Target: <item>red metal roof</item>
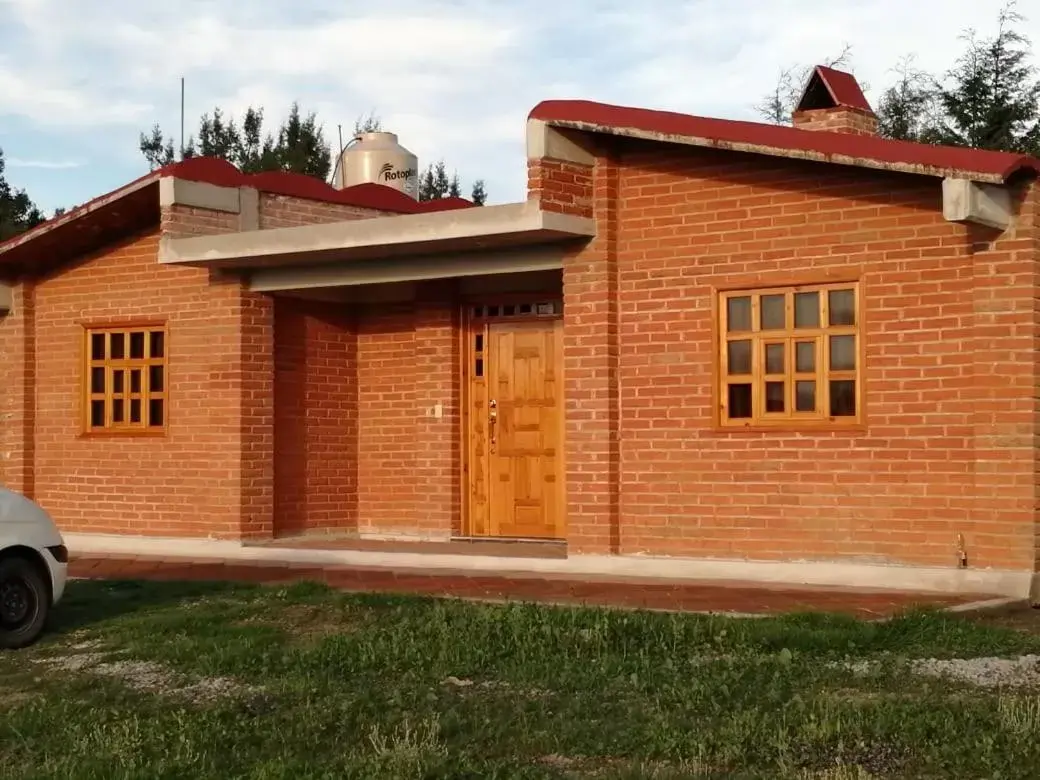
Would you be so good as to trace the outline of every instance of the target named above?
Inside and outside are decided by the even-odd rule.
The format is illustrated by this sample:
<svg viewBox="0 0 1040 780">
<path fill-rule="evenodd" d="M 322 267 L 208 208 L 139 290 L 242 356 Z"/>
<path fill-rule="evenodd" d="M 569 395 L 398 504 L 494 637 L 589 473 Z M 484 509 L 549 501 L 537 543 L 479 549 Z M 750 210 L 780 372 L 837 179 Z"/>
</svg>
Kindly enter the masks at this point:
<svg viewBox="0 0 1040 780">
<path fill-rule="evenodd" d="M 158 180 L 168 177 L 228 187 L 252 187 L 262 192 L 399 214 L 428 213 L 476 206 L 471 201 L 455 197 L 419 202 L 395 189 L 377 184 L 363 184 L 339 190 L 314 177 L 286 172 L 266 172 L 246 175 L 226 161 L 214 158 L 192 158 L 149 173 L 118 189 L 94 199 L 32 229 L 0 243 L 0 268 L 8 267 L 8 275 L 16 275 L 31 267 L 41 270 L 55 266 L 65 259 L 84 254 L 159 221 Z"/>
<path fill-rule="evenodd" d="M 816 105 L 803 105 L 806 101 L 806 97 L 819 87 L 823 88 L 829 97 L 832 105 L 826 107 L 846 107 L 874 113 L 855 77 L 849 73 L 825 66 L 816 66 L 804 90 L 796 110 L 800 110 L 825 107 Z"/>
<path fill-rule="evenodd" d="M 805 130 L 787 126 L 693 116 L 684 114 L 576 100 L 552 100 L 539 103 L 530 113 L 531 118 L 544 121 L 550 125 L 593 132 L 690 145 L 943 177 L 951 176 L 993 183 L 1003 182 L 1019 172 L 1040 173 L 1040 160 L 1023 154 L 921 144 L 853 134 Z"/>
<path fill-rule="evenodd" d="M 170 177 L 228 187 L 252 187 L 262 192 L 370 209 L 405 214 L 419 213 L 473 207 L 474 203 L 462 198 L 446 198 L 428 201 L 418 201 L 395 189 L 371 182 L 338 190 L 316 177 L 289 172 L 275 171 L 246 174 L 227 161 L 215 158 L 201 157 L 186 160 L 163 168 L 155 173 L 160 176 Z"/>
</svg>

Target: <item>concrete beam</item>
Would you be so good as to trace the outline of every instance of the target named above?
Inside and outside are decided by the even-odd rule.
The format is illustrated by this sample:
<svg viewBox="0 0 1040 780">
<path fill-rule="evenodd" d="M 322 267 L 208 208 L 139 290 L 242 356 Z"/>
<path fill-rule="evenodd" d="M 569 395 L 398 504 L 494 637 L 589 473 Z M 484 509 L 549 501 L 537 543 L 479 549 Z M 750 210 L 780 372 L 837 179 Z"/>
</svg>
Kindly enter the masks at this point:
<svg viewBox="0 0 1040 780">
<path fill-rule="evenodd" d="M 942 183 L 943 216 L 947 221 L 963 223 L 972 223 L 1004 231 L 1012 223 L 1013 211 L 1010 193 L 1006 187 L 992 184 L 983 184 L 960 178 L 945 178 Z"/>
<path fill-rule="evenodd" d="M 1001 174 L 972 171 L 959 171 L 911 163 L 882 161 L 867 157 L 790 148 L 749 142 L 724 141 L 717 138 L 665 133 L 634 127 L 623 127 L 588 122 L 564 120 L 553 120 L 551 126 L 594 134 L 598 134 L 695 147 L 742 152 L 783 158 L 813 161 L 943 178 L 954 173 L 958 173 L 974 181 L 999 184 L 1004 182 Z"/>
<path fill-rule="evenodd" d="M 522 273 L 563 269 L 563 252 L 557 247 L 542 247 L 529 249 L 491 252 L 478 252 L 456 255 L 440 255 L 342 263 L 303 267 L 261 269 L 250 273 L 249 289 L 258 292 L 273 292 L 395 283 L 439 279 Z"/>
<path fill-rule="evenodd" d="M 526 133 L 527 159 L 549 159 L 591 166 L 595 164 L 595 156 L 588 150 L 556 128 L 539 119 L 528 119 Z"/>
<path fill-rule="evenodd" d="M 541 210 L 537 202 L 520 203 L 419 214 L 389 216 L 324 224 L 208 236 L 177 238 L 164 236 L 160 244 L 159 261 L 168 264 L 190 264 L 229 268 L 238 268 L 304 265 L 364 259 L 431 255 L 440 253 L 536 244 L 595 236 L 595 220 Z"/>
<path fill-rule="evenodd" d="M 223 187 L 211 184 L 169 177 L 161 177 L 159 183 L 160 207 L 178 205 L 236 214 L 241 213 L 240 193 L 238 187 Z"/>
</svg>

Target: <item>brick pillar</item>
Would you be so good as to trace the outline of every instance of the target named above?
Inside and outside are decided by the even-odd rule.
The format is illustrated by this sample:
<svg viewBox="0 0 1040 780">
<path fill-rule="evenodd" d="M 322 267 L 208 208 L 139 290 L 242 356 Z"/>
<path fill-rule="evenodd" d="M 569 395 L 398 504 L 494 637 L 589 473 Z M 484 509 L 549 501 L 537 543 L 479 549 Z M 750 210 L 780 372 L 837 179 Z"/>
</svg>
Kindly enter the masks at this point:
<svg viewBox="0 0 1040 780">
<path fill-rule="evenodd" d="M 618 191 L 618 168 L 613 161 L 599 157 L 592 172 L 592 209 L 597 222 L 597 236 L 578 253 L 565 258 L 563 268 L 564 312 L 564 374 L 566 401 L 566 501 L 569 550 L 573 553 L 618 553 L 621 544 L 619 523 L 618 358 L 618 277 L 616 215 Z"/>
<path fill-rule="evenodd" d="M 36 345 L 34 299 L 34 289 L 32 281 L 24 281 L 14 287 L 11 313 L 0 317 L 0 363 L 3 367 L 3 379 L 0 383 L 0 484 L 30 497 L 34 497 L 35 433 L 35 393 Z"/>
<path fill-rule="evenodd" d="M 1034 461 L 1032 528 L 1033 528 L 1034 572 L 1030 597 L 1034 605 L 1040 605 L 1040 410 L 1034 389 L 1033 398 L 1033 444 L 1032 448 Z M 1025 205 L 1032 217 L 1030 231 L 1032 235 L 1031 265 L 1034 270 L 1040 262 L 1040 183 L 1034 182 Z M 1034 287 L 1033 329 L 1032 363 L 1033 367 L 1032 388 L 1040 387 L 1040 367 L 1037 362 L 1040 351 L 1040 326 L 1037 322 L 1038 316 L 1035 306 L 1035 301 L 1040 295 L 1040 289 Z M 1040 286 L 1040 278 L 1034 278 L 1034 282 Z"/>
<path fill-rule="evenodd" d="M 965 537 L 969 566 L 1035 571 L 1038 560 L 1038 447 L 1040 443 L 1040 409 L 1035 392 L 1040 379 L 1036 358 L 1040 349 L 1040 317 L 1034 304 L 1040 291 L 1040 238 L 1038 234 L 1038 188 L 1035 182 L 1025 194 L 1017 221 L 996 239 L 986 228 L 970 227 L 974 259 L 974 402 L 971 416 L 974 432 L 975 458 L 974 522 Z"/>
<path fill-rule="evenodd" d="M 416 469 L 415 480 L 420 487 L 417 497 L 415 524 L 420 533 L 435 536 L 447 536 L 460 529 L 460 404 L 458 313 L 453 284 L 426 284 L 421 288 L 416 307 L 415 327 Z"/>
<path fill-rule="evenodd" d="M 241 408 L 240 445 L 241 469 L 240 473 L 241 499 L 239 533 L 242 539 L 269 539 L 273 537 L 274 523 L 274 315 L 273 297 L 239 289 L 240 338 L 238 355 Z"/>
<path fill-rule="evenodd" d="M 274 310 L 272 297 L 246 291 L 240 279 L 215 275 L 211 280 L 214 307 L 212 352 L 213 358 L 210 381 L 210 430 L 219 441 L 224 442 L 214 473 L 214 485 L 211 528 L 220 536 L 247 539 L 268 539 L 273 537 L 274 429 Z"/>
</svg>

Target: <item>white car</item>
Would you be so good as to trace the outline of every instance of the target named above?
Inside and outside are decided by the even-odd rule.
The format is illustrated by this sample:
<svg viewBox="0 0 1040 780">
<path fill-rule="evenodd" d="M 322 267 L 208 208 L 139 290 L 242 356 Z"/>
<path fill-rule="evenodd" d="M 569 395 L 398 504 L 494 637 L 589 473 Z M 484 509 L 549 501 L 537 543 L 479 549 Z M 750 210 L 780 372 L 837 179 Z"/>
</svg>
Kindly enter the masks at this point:
<svg viewBox="0 0 1040 780">
<path fill-rule="evenodd" d="M 28 498 L 0 486 L 0 649 L 21 648 L 34 642 L 44 629 L 52 606 L 61 599 L 66 585 L 68 553 L 58 528 L 48 513 Z"/>
</svg>

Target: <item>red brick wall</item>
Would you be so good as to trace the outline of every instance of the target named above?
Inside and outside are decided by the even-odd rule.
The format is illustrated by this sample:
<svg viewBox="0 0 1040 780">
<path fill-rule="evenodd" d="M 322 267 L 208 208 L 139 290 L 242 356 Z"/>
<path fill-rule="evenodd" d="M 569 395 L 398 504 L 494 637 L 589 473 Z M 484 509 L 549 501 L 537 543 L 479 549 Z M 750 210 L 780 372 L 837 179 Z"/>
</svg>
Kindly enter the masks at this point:
<svg viewBox="0 0 1040 780">
<path fill-rule="evenodd" d="M 856 135 L 876 135 L 878 128 L 878 119 L 873 113 L 861 110 L 844 107 L 839 108 L 804 110 L 795 112 L 792 117 L 792 123 L 796 128 L 814 131 L 839 132 Z"/>
<path fill-rule="evenodd" d="M 592 195 L 593 179 L 593 166 L 548 159 L 528 160 L 528 197 L 539 201 L 543 210 L 571 214 L 584 217 L 591 217 L 593 213 Z"/>
<path fill-rule="evenodd" d="M 343 395 L 357 392 L 348 382 L 331 399 L 321 391 L 352 373 L 353 368 L 334 362 L 349 357 L 349 340 L 338 325 L 329 321 L 330 306 L 281 300 L 281 317 L 276 317 L 274 296 L 249 293 L 234 275 L 213 274 L 209 293 L 213 298 L 215 330 L 228 334 L 227 362 L 220 389 L 228 394 L 230 407 L 224 419 L 223 434 L 233 444 L 223 455 L 230 476 L 225 490 L 236 495 L 241 535 L 254 538 L 357 525 L 356 461 L 350 466 L 351 444 L 349 436 L 350 414 L 339 420 L 333 405 L 351 404 Z M 382 212 L 289 197 L 260 193 L 260 229 L 298 226 L 377 216 Z M 171 235 L 211 234 L 238 230 L 238 216 L 175 206 L 164 218 L 164 230 Z M 302 370 L 313 373 L 305 377 L 305 390 L 294 408 L 276 417 L 276 398 L 292 393 L 293 379 Z M 281 457 L 283 445 L 303 456 L 306 468 L 297 460 Z M 286 372 L 276 370 L 280 359 Z"/>
<path fill-rule="evenodd" d="M 576 552 L 615 553 L 620 550 L 619 504 L 621 483 L 618 432 L 620 411 L 618 393 L 619 363 L 619 295 L 618 256 L 620 172 L 614 159 L 601 159 L 590 182 L 597 223 L 597 236 L 576 255 L 566 258 L 563 264 L 564 321 L 564 363 L 565 403 L 567 536 L 570 548 Z"/>
<path fill-rule="evenodd" d="M 568 496 L 570 531 L 574 550 L 758 559 L 836 559 L 954 565 L 957 533 L 965 534 L 970 565 L 1031 569 L 1034 563 L 1037 404 L 1033 397 L 1037 317 L 1032 308 L 1037 288 L 1035 227 L 1024 224 L 991 245 L 968 228 L 942 220 L 939 180 L 708 151 L 672 150 L 643 145 L 624 155 L 617 170 L 602 160 L 595 173 L 596 212 L 602 232 L 586 250 L 565 263 Z M 718 285 L 788 285 L 793 279 L 830 273 L 863 280 L 867 351 L 867 432 L 718 432 L 712 428 L 712 293 Z M 611 493 L 611 472 L 620 474 L 617 497 Z M 620 192 L 615 215 L 609 193 Z"/>
<path fill-rule="evenodd" d="M 237 452 L 236 435 L 229 435 L 228 420 L 237 405 L 229 381 L 231 361 L 225 348 L 237 338 L 214 308 L 205 270 L 163 267 L 156 265 L 158 234 L 153 232 L 128 240 L 38 283 L 36 290 L 36 438 L 34 471 L 35 495 L 66 531 L 164 535 L 236 536 L 240 533 L 238 465 L 229 454 Z M 143 319 L 166 320 L 168 328 L 169 382 L 169 430 L 167 436 L 82 435 L 83 324 L 132 323 Z"/>
<path fill-rule="evenodd" d="M 321 530 L 348 530 L 357 528 L 358 480 L 358 418 L 357 339 L 355 327 L 346 306 L 276 297 L 275 314 L 274 453 L 275 534 L 281 536 Z"/>
<path fill-rule="evenodd" d="M 13 308 L 8 314 L 0 316 L 0 363 L 3 367 L 3 380 L 0 384 L 0 483 L 11 489 L 30 495 L 33 491 L 33 474 L 35 409 L 34 402 L 35 347 L 34 286 L 32 282 L 24 282 L 14 287 Z"/>
<path fill-rule="evenodd" d="M 351 206 L 314 201 L 266 193 L 259 193 L 260 229 L 268 229 L 326 223 L 387 215 L 383 212 Z"/>
<path fill-rule="evenodd" d="M 273 300 L 268 296 L 249 292 L 237 275 L 197 270 L 207 282 L 202 294 L 207 300 L 210 315 L 207 321 L 213 364 L 210 387 L 211 435 L 222 438 L 226 443 L 213 463 L 215 490 L 224 496 L 223 503 L 215 508 L 211 524 L 218 529 L 230 522 L 230 535 L 248 538 L 268 538 L 272 535 L 274 518 L 273 407 Z M 210 235 L 238 231 L 239 216 L 180 206 L 164 209 L 161 227 L 163 234 L 171 236 Z M 152 271 L 161 275 L 166 269 L 160 266 Z"/>
<path fill-rule="evenodd" d="M 365 532 L 446 537 L 459 517 L 459 382 L 456 308 L 445 291 L 435 287 L 420 295 L 419 303 L 375 307 L 358 316 L 358 472 L 360 529 Z M 438 403 L 443 408 L 440 419 L 430 413 Z"/>
<path fill-rule="evenodd" d="M 158 265 L 158 238 L 235 232 L 239 216 L 178 205 L 163 211 L 159 230 L 123 241 L 34 284 L 17 287 L 15 312 L 0 320 L 0 355 L 13 370 L 0 390 L 0 476 L 4 483 L 33 495 L 52 511 L 64 530 L 135 534 L 268 538 L 278 531 L 357 523 L 356 428 L 357 383 L 352 354 L 357 342 L 333 307 L 281 300 L 277 325 L 274 297 L 249 293 L 237 276 L 193 268 Z M 82 325 L 166 319 L 169 330 L 169 429 L 166 436 L 133 437 L 81 435 Z M 418 369 L 452 354 L 451 308 L 433 306 L 411 316 L 415 345 L 406 379 L 398 375 L 389 394 L 369 394 L 369 405 L 389 404 L 407 419 L 407 449 L 414 461 L 409 480 L 451 473 L 457 413 L 452 389 L 443 400 L 445 417 L 427 422 L 412 401 L 453 386 L 453 375 L 435 370 L 427 376 Z M 261 196 L 262 225 L 267 228 L 373 216 L 377 212 L 276 196 Z M 422 489 L 424 499 L 407 503 L 407 511 L 374 516 L 396 526 L 441 528 L 455 515 L 457 480 Z M 399 445 L 392 428 L 375 427 L 368 429 L 374 459 L 371 473 L 380 481 L 381 450 Z M 378 368 L 380 329 L 376 326 L 367 352 L 369 369 Z M 307 467 L 288 457 L 275 461 L 276 447 L 301 456 Z M 275 397 L 296 396 L 275 419 Z M 370 493 L 371 504 L 386 506 L 386 493 Z M 401 404 L 405 391 L 413 394 L 407 406 Z"/>
</svg>

